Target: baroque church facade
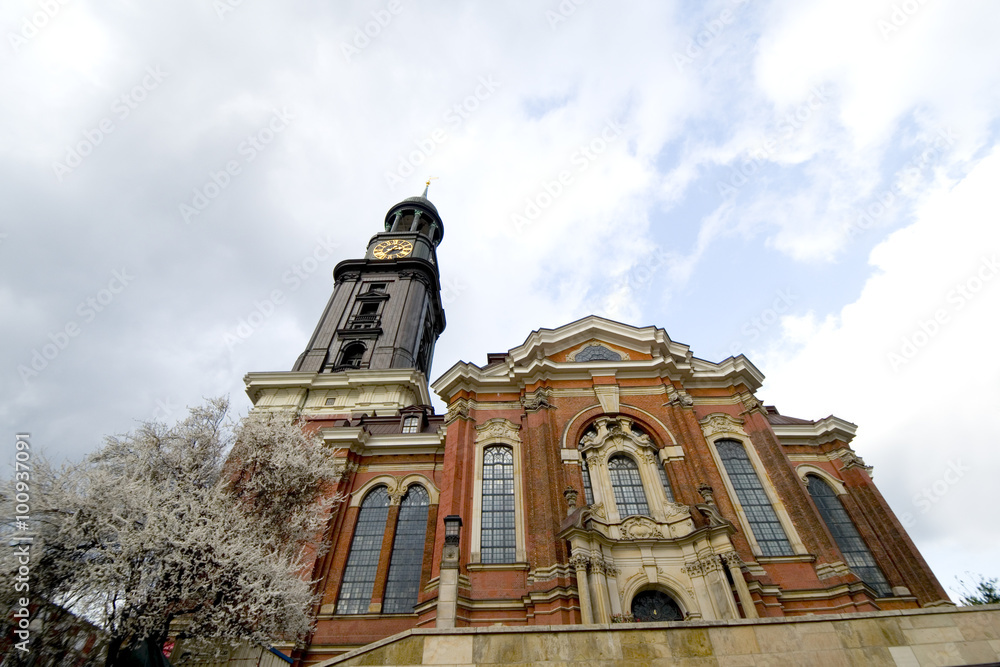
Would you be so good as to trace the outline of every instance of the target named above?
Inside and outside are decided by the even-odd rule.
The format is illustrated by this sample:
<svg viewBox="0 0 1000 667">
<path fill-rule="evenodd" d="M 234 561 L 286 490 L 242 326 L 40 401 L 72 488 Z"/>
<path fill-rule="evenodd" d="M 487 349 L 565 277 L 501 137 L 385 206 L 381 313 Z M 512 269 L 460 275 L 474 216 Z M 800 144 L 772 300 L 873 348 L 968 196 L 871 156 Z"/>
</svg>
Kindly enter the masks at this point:
<svg viewBox="0 0 1000 667">
<path fill-rule="evenodd" d="M 486 355 L 485 364 L 457 362 L 431 385 L 448 407 L 445 415 L 434 413 L 427 378 L 436 341 L 445 328 L 436 251 L 445 226 L 425 193 L 393 205 L 362 259 L 343 260 L 334 270 L 334 290 L 310 341 L 290 372 L 249 373 L 245 382 L 255 410 L 294 410 L 341 457 L 338 490 L 347 498 L 330 520 L 327 537 L 331 549 L 313 562 L 311 577 L 319 583 L 313 635 L 289 651 L 296 664 L 313 664 L 410 629 L 712 621 L 915 609 L 952 604 L 874 484 L 870 469 L 850 447 L 856 426 L 835 416 L 815 421 L 784 416 L 755 397 L 764 377 L 743 355 L 716 362 L 701 359 L 658 327 L 635 327 L 593 316 L 553 329 L 539 329 L 509 351 Z"/>
</svg>

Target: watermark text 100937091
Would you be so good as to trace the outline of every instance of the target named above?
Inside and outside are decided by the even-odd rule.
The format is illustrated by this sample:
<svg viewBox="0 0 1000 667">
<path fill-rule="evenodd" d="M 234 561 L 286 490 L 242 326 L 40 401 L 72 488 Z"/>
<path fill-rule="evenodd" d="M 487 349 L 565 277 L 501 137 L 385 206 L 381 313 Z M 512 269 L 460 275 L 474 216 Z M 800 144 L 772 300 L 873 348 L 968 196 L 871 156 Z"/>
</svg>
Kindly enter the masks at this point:
<svg viewBox="0 0 1000 667">
<path fill-rule="evenodd" d="M 26 433 L 17 433 L 15 441 L 14 464 L 15 473 L 12 494 L 14 514 L 11 518 L 15 529 L 8 542 L 8 547 L 14 551 L 14 556 L 19 566 L 11 584 L 15 593 L 15 605 L 11 612 L 14 622 L 13 634 L 17 640 L 14 645 L 17 650 L 24 653 L 28 652 L 31 635 L 30 622 L 30 589 L 29 580 L 31 561 L 31 546 L 33 535 L 30 530 L 31 496 L 30 435 Z"/>
</svg>

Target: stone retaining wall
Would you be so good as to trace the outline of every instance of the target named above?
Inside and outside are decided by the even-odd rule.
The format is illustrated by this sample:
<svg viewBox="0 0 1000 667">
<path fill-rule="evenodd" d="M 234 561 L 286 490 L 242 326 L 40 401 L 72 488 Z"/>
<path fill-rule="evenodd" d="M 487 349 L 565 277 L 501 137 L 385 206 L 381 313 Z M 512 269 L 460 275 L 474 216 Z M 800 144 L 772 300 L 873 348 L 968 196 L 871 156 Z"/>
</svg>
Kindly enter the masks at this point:
<svg viewBox="0 0 1000 667">
<path fill-rule="evenodd" d="M 854 614 L 724 621 L 698 621 L 600 626 L 502 627 L 410 630 L 322 663 L 319 667 L 359 665 L 545 665 L 602 667 L 679 665 L 730 666 L 795 665 L 901 667 L 1000 664 L 1000 604 L 977 607 L 943 608 Z"/>
</svg>

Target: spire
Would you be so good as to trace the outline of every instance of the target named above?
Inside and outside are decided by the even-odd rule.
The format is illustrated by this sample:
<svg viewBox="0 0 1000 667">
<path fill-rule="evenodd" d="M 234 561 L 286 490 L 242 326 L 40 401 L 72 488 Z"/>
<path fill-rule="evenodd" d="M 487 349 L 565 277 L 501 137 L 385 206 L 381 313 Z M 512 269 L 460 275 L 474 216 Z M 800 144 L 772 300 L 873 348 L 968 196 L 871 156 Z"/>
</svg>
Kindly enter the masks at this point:
<svg viewBox="0 0 1000 667">
<path fill-rule="evenodd" d="M 424 199 L 428 199 L 428 191 L 432 180 L 436 180 L 439 178 L 431 176 L 428 179 L 425 184 L 425 188 L 423 194 L 420 196 Z"/>
</svg>

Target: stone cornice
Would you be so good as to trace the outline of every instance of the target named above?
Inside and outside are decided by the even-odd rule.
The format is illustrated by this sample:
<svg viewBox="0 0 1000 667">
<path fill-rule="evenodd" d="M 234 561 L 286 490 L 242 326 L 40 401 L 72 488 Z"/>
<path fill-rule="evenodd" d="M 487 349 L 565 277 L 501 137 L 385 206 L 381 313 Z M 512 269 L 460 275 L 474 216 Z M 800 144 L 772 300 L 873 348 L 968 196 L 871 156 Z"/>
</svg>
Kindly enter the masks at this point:
<svg viewBox="0 0 1000 667">
<path fill-rule="evenodd" d="M 519 392 L 528 385 L 554 379 L 570 381 L 591 381 L 595 375 L 610 375 L 619 380 L 661 378 L 680 381 L 685 388 L 725 388 L 742 384 L 754 392 L 763 382 L 763 374 L 742 355 L 714 363 L 693 357 L 687 346 L 671 341 L 664 330 L 654 327 L 637 328 L 595 316 L 591 316 L 554 330 L 541 329 L 531 333 L 523 345 L 510 350 L 503 361 L 483 367 L 467 362 L 456 363 L 432 384 L 432 388 L 447 401 L 460 390 L 475 392 Z M 650 355 L 652 359 L 638 359 L 617 361 L 557 362 L 549 358 L 557 353 L 593 339 L 600 340 L 635 351 L 640 355 Z"/>
<path fill-rule="evenodd" d="M 401 369 L 367 370 L 360 369 L 329 373 L 303 372 L 250 372 L 244 378 L 246 391 L 252 402 L 256 403 L 264 392 L 268 390 L 292 389 L 321 390 L 347 390 L 362 389 L 368 386 L 379 387 L 394 385 L 404 388 L 420 398 L 413 404 L 430 405 L 431 401 L 424 374 L 416 369 Z M 331 407 L 329 411 L 334 414 L 344 410 Z"/>
<path fill-rule="evenodd" d="M 856 433 L 857 425 L 832 415 L 811 424 L 779 425 L 772 425 L 772 430 L 782 445 L 819 445 L 838 440 L 847 443 L 852 441 Z"/>
</svg>

